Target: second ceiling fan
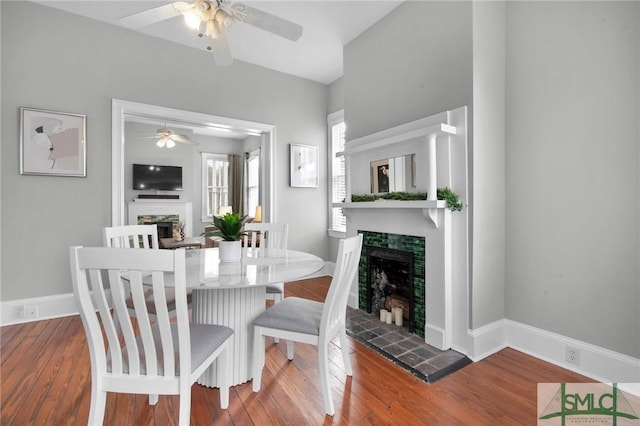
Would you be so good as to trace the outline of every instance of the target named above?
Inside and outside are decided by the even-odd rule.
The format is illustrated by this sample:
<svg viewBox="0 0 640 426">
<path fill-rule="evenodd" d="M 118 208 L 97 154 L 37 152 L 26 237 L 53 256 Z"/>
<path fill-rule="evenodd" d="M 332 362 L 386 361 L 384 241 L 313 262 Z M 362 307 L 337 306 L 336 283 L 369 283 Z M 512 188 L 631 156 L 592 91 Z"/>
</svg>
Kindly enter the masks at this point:
<svg viewBox="0 0 640 426">
<path fill-rule="evenodd" d="M 229 65 L 234 61 L 229 49 L 226 31 L 235 21 L 243 22 L 292 41 L 298 40 L 302 34 L 302 26 L 279 17 L 239 3 L 231 3 L 221 0 L 195 0 L 191 3 L 183 2 L 176 2 L 150 9 L 120 18 L 119 22 L 124 26 L 134 29 L 153 24 L 173 17 L 182 15 L 187 25 L 197 31 L 199 37 L 207 37 L 208 42 L 207 49 L 213 52 L 216 64 L 221 65 Z"/>
</svg>

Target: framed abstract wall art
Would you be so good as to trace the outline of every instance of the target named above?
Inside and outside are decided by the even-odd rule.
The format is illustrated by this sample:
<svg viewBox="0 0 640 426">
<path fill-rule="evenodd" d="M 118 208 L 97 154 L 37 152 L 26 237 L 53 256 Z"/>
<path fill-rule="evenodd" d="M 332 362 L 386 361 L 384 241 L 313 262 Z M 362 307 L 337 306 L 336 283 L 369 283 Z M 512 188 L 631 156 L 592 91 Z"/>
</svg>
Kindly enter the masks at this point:
<svg viewBox="0 0 640 426">
<path fill-rule="evenodd" d="M 382 193 L 389 192 L 389 159 L 374 161 L 370 163 L 371 171 L 371 192 L 375 194 L 376 193 Z"/>
<path fill-rule="evenodd" d="M 318 187 L 319 183 L 319 170 L 318 157 L 319 147 L 313 146 L 294 144 L 290 144 L 290 187 Z"/>
<path fill-rule="evenodd" d="M 21 107 L 20 142 L 20 173 L 24 175 L 40 175 L 63 176 L 86 177 L 86 115 L 66 113 Z"/>
</svg>

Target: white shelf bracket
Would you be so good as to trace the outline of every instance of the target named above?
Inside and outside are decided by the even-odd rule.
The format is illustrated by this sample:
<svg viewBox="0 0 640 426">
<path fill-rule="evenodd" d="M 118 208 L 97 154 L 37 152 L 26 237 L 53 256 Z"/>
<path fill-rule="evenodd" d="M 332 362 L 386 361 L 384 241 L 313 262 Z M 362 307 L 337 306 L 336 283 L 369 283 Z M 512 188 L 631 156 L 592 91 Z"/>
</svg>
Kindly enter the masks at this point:
<svg viewBox="0 0 640 426">
<path fill-rule="evenodd" d="M 436 208 L 426 208 L 428 209 L 423 209 L 423 214 L 425 218 L 433 224 L 435 228 L 438 228 L 438 209 Z"/>
</svg>

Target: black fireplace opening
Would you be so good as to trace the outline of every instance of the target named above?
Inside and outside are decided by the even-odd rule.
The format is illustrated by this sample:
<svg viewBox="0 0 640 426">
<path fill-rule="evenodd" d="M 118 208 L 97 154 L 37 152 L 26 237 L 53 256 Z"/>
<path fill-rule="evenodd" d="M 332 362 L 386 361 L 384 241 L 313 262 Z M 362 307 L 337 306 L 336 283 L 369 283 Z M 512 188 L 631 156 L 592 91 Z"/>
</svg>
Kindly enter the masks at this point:
<svg viewBox="0 0 640 426">
<path fill-rule="evenodd" d="M 159 239 L 164 238 L 169 238 L 173 237 L 173 222 L 169 221 L 164 221 L 162 222 L 145 222 L 145 224 L 153 225 L 153 224 L 157 225 L 157 233 Z"/>
<path fill-rule="evenodd" d="M 378 314 L 383 308 L 390 312 L 393 308 L 402 308 L 403 316 L 403 326 L 408 328 L 410 332 L 414 332 L 414 256 L 412 252 L 384 247 L 366 246 L 368 271 L 367 296 L 367 312 Z"/>
</svg>

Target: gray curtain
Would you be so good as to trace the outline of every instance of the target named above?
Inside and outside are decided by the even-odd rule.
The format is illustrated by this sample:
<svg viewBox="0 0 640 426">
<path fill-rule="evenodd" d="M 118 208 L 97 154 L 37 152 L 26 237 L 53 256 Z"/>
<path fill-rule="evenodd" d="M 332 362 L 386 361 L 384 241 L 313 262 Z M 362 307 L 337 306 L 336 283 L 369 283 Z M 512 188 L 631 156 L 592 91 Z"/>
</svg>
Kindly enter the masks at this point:
<svg viewBox="0 0 640 426">
<path fill-rule="evenodd" d="M 229 164 L 229 201 L 233 211 L 245 214 L 244 209 L 244 156 L 231 154 L 228 158 Z"/>
</svg>

